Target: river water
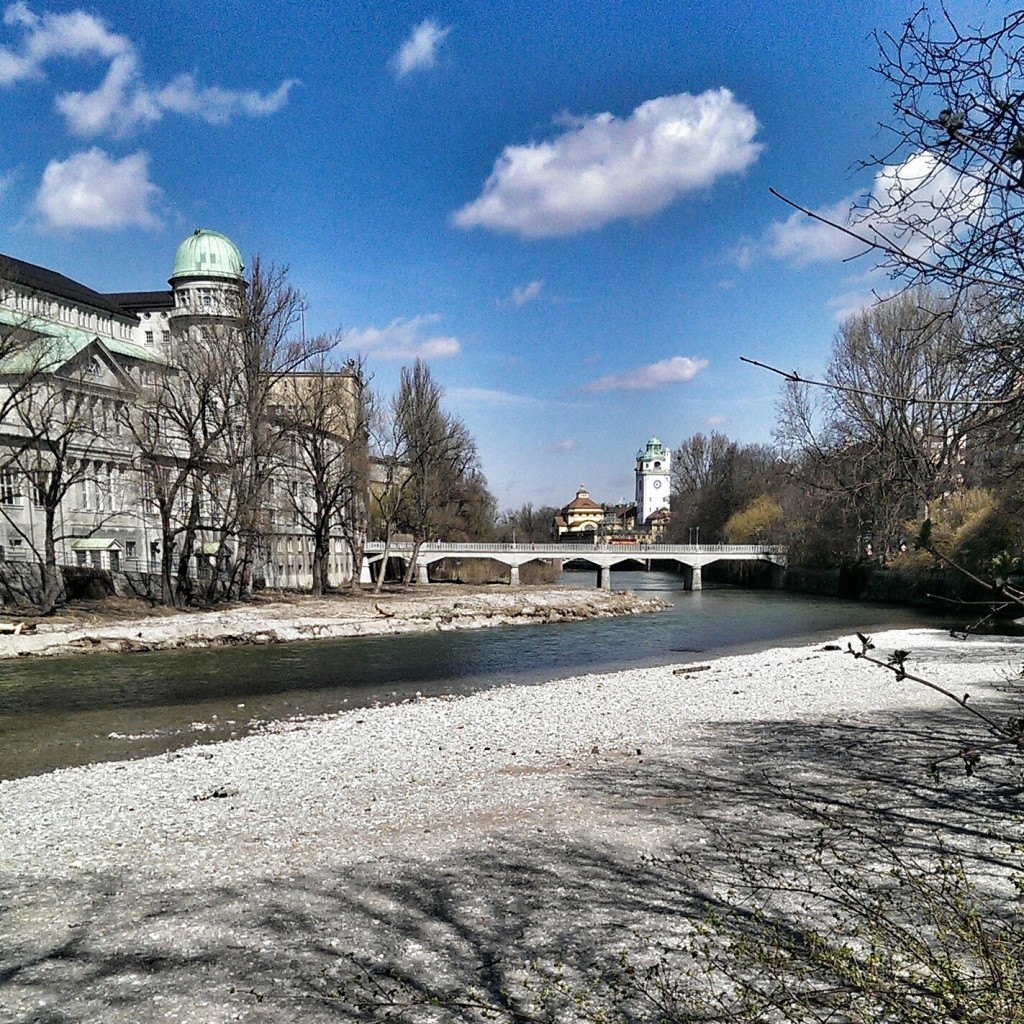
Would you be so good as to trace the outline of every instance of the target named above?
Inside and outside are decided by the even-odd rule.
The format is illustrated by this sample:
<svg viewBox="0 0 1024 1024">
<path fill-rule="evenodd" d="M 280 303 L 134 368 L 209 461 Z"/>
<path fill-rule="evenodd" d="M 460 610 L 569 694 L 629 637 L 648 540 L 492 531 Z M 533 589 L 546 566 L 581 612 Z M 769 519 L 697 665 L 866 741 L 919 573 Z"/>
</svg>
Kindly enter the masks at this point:
<svg viewBox="0 0 1024 1024">
<path fill-rule="evenodd" d="M 574 623 L 305 642 L 274 646 L 123 654 L 97 654 L 0 662 L 0 779 L 37 774 L 59 767 L 144 756 L 186 745 L 243 735 L 269 721 L 327 713 L 424 696 L 467 693 L 501 684 L 532 684 L 556 677 L 633 666 L 660 664 L 886 627 L 930 624 L 934 619 L 914 610 L 765 591 L 722 589 L 685 592 L 678 574 L 616 572 L 614 586 L 668 599 L 674 607 L 665 613 Z M 564 575 L 564 585 L 593 586 L 593 573 Z"/>
</svg>

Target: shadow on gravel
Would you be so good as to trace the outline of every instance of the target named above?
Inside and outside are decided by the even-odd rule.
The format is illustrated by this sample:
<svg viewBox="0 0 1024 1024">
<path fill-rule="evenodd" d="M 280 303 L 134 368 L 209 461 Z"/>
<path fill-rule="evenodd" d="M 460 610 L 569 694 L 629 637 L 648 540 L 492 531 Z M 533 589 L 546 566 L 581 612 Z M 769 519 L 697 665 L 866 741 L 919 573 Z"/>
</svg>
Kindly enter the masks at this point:
<svg viewBox="0 0 1024 1024">
<path fill-rule="evenodd" d="M 965 739 L 964 718 L 956 713 L 874 716 L 816 725 L 801 722 L 726 724 L 704 732 L 691 749 L 671 758 L 602 754 L 570 776 L 571 798 L 581 820 L 599 823 L 566 839 L 541 827 L 494 829 L 471 848 L 435 858 L 385 860 L 317 873 L 296 872 L 284 880 L 255 880 L 242 891 L 223 886 L 182 892 L 171 879 L 148 880 L 141 868 L 122 877 L 92 876 L 40 893 L 9 877 L 0 887 L 0 1017 L 18 1024 L 84 1024 L 88 1022 L 345 1022 L 395 1018 L 404 1002 L 465 995 L 506 1009 L 508 1020 L 527 1022 L 530 995 L 563 977 L 582 986 L 612 970 L 621 949 L 649 953 L 652 939 L 668 943 L 721 898 L 718 882 L 733 877 L 738 856 L 756 860 L 812 840 L 821 822 L 811 810 L 825 803 L 842 814 L 851 836 L 905 837 L 905 850 L 926 857 L 940 841 L 964 853 L 997 883 L 1010 864 L 1004 846 L 1020 837 L 1012 816 L 1020 809 L 1020 786 L 985 766 L 973 779 L 950 767 L 936 782 L 925 771 L 930 757 L 956 749 Z M 474 1006 L 451 1003 L 441 1008 L 418 1006 L 403 1020 L 480 1021 Z M 31 935 L 19 921 L 44 909 L 50 914 L 46 927 Z M 377 1010 L 360 1010 L 354 1003 L 367 995 Z M 645 846 L 662 851 L 656 859 L 643 855 Z"/>
</svg>

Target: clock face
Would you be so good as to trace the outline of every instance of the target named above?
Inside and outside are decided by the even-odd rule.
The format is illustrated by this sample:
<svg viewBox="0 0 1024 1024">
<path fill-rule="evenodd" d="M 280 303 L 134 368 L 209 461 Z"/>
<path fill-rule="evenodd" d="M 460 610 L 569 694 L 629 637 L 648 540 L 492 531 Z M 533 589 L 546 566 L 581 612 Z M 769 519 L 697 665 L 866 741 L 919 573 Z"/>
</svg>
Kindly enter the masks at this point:
<svg viewBox="0 0 1024 1024">
<path fill-rule="evenodd" d="M 656 479 L 653 483 L 653 487 L 656 489 L 661 487 L 661 481 Z"/>
</svg>

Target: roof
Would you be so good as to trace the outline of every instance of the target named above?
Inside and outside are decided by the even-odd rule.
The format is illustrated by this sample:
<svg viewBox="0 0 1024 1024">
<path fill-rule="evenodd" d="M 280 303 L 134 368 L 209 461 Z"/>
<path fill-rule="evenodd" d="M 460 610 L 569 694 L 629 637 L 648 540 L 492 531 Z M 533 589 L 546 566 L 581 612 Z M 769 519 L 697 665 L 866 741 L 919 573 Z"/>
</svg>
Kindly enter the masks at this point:
<svg viewBox="0 0 1024 1024">
<path fill-rule="evenodd" d="M 172 290 L 162 290 L 160 291 L 148 291 L 109 293 L 106 297 L 117 304 L 123 309 L 134 314 L 141 311 L 165 309 L 172 309 L 174 305 L 174 296 Z"/>
<path fill-rule="evenodd" d="M 73 550 L 121 550 L 121 544 L 112 538 L 89 537 L 72 540 L 71 546 Z"/>
<path fill-rule="evenodd" d="M 244 267 L 239 250 L 225 235 L 215 231 L 197 228 L 194 233 L 183 241 L 176 252 L 171 281 L 186 278 L 220 278 L 236 280 L 242 277 Z"/>
<path fill-rule="evenodd" d="M 0 307 L 0 326 L 14 327 L 36 335 L 35 341 L 8 356 L 0 367 L 0 371 L 11 373 L 40 372 L 53 372 L 95 341 L 112 353 L 148 363 L 163 362 L 155 353 L 133 343 L 30 317 L 25 317 Z"/>
<path fill-rule="evenodd" d="M 116 302 L 112 296 L 99 293 L 76 281 L 56 272 L 0 253 L 0 278 L 6 279 L 31 291 L 41 292 L 70 300 L 81 305 L 89 306 L 126 319 L 135 318 Z"/>
<path fill-rule="evenodd" d="M 668 449 L 662 445 L 657 436 L 652 436 L 648 441 L 645 449 L 638 450 L 637 459 L 665 458 L 668 454 Z"/>
<path fill-rule="evenodd" d="M 604 512 L 603 507 L 591 499 L 587 491 L 582 487 L 577 492 L 576 498 L 567 505 L 564 511 L 595 511 Z"/>
</svg>

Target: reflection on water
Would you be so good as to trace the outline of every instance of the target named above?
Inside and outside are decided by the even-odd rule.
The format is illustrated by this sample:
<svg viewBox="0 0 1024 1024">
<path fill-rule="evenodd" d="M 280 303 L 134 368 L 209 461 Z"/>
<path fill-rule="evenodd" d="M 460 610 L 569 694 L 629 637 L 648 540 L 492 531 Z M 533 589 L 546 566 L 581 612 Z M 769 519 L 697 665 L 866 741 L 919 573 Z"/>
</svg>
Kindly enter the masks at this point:
<svg viewBox="0 0 1024 1024">
<path fill-rule="evenodd" d="M 666 613 L 578 623 L 304 642 L 272 646 L 126 654 L 100 654 L 0 663 L 0 779 L 32 774 L 61 766 L 147 755 L 194 742 L 243 735 L 263 721 L 328 712 L 415 697 L 468 692 L 497 685 L 535 683 L 549 678 L 632 665 L 660 664 L 745 646 L 764 646 L 797 638 L 860 629 L 928 623 L 921 612 L 771 592 L 711 589 L 696 593 L 683 592 L 679 575 L 617 572 L 612 575 L 616 589 L 631 589 L 671 600 L 673 608 Z M 567 585 L 593 586 L 593 573 L 565 575 Z"/>
</svg>

